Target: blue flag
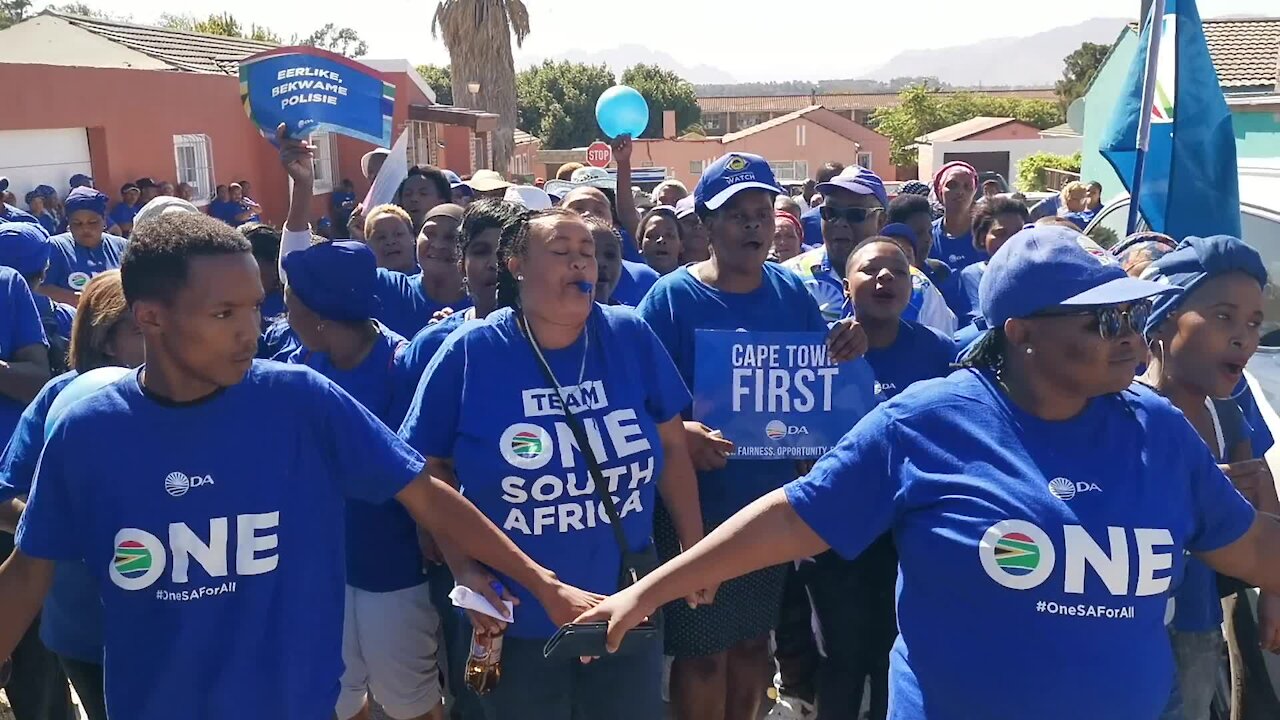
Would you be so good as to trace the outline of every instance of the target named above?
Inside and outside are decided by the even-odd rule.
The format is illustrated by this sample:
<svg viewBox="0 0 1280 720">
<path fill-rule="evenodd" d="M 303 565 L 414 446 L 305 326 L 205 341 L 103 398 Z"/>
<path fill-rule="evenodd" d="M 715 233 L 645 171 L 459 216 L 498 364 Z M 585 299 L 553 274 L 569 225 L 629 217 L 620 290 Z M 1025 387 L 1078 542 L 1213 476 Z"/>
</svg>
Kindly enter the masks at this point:
<svg viewBox="0 0 1280 720">
<path fill-rule="evenodd" d="M 1226 103 L 1205 40 L 1203 28 L 1194 0 L 1166 0 L 1156 75 L 1157 80 L 1149 144 L 1139 189 L 1139 208 L 1151 229 L 1181 240 L 1186 237 L 1225 234 L 1237 237 L 1241 234 L 1236 147 L 1231 114 Z M 1138 51 L 1130 68 L 1125 89 L 1099 148 L 1132 194 L 1138 153 L 1137 137 L 1142 105 L 1146 57 L 1150 45 L 1152 24 L 1149 19 L 1141 34 Z"/>
<path fill-rule="evenodd" d="M 828 359 L 825 332 L 763 332 L 696 330 L 693 418 L 721 431 L 724 437 L 735 444 L 737 458 L 775 460 L 816 459 L 830 449 L 869 411 L 882 400 L 872 368 L 864 358 L 837 364 Z"/>
<path fill-rule="evenodd" d="M 291 137 L 304 137 L 318 131 L 332 131 L 386 147 L 390 146 L 395 95 L 395 86 L 384 81 L 378 72 L 346 57 L 312 46 L 278 48 L 255 55 L 242 61 L 239 68 L 241 96 L 246 112 L 266 137 L 274 139 L 277 126 L 284 122 Z"/>
</svg>

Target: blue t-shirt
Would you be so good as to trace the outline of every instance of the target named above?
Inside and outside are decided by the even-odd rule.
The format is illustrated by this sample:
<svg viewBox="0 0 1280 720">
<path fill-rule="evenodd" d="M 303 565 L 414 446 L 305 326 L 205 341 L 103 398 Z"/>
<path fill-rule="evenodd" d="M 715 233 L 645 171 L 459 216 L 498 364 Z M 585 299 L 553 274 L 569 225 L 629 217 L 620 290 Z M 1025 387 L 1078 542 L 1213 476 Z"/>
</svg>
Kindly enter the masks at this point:
<svg viewBox="0 0 1280 720">
<path fill-rule="evenodd" d="M 111 210 L 108 217 L 109 223 L 115 225 L 132 224 L 139 208 L 124 202 L 118 202 Z"/>
<path fill-rule="evenodd" d="M 34 224 L 41 224 L 39 220 L 33 215 L 21 209 L 6 203 L 0 203 L 0 222 L 24 222 Z"/>
<path fill-rule="evenodd" d="M 930 257 L 944 261 L 952 268 L 953 274 L 962 270 L 969 265 L 986 259 L 986 253 L 975 247 L 972 231 L 968 231 L 964 235 L 954 237 L 947 234 L 944 225 L 945 218 L 939 218 L 933 222 L 933 242 Z"/>
<path fill-rule="evenodd" d="M 59 231 L 59 225 L 58 221 L 53 214 L 46 211 L 37 216 L 38 221 L 48 235 L 56 235 Z"/>
<path fill-rule="evenodd" d="M 406 338 L 412 338 L 425 327 L 436 312 L 447 307 L 457 311 L 471 306 L 471 298 L 465 295 L 460 301 L 449 304 L 438 302 L 428 297 L 423 289 L 422 274 L 407 275 L 380 267 L 377 271 L 377 284 L 374 291 L 382 306 L 374 317 L 392 331 Z"/>
<path fill-rule="evenodd" d="M 49 649 L 60 655 L 100 665 L 103 658 L 103 635 L 102 603 L 98 586 L 86 565 L 80 560 L 55 563 L 54 579 L 41 611 L 40 638 Z M 27 495 L 30 491 L 45 438 L 45 421 L 53 401 L 78 374 L 73 370 L 52 379 L 23 413 L 9 443 L 0 459 L 0 502 Z"/>
<path fill-rule="evenodd" d="M 646 264 L 623 259 L 622 264 L 622 273 L 610 299 L 626 306 L 637 307 L 647 293 L 658 280 L 660 275 Z"/>
<path fill-rule="evenodd" d="M 101 242 L 96 248 L 90 249 L 77 244 L 70 233 L 65 233 L 52 237 L 52 248 L 45 283 L 77 292 L 82 291 L 92 277 L 105 271 L 119 268 L 128 241 L 120 237 L 104 233 Z"/>
<path fill-rule="evenodd" d="M 985 272 L 987 262 L 983 260 L 966 267 L 958 273 L 959 283 L 959 291 L 957 295 L 957 301 L 952 308 L 961 327 L 971 323 L 980 315 L 980 307 L 978 294 L 981 280 Z"/>
<path fill-rule="evenodd" d="M 583 589 L 606 594 L 617 591 L 621 564 L 619 549 L 581 452 L 565 419 L 554 387 L 545 379 L 531 345 L 508 307 L 449 336 L 430 363 L 400 434 L 426 456 L 452 459 L 462 493 L 534 560 L 556 573 L 562 581 Z M 678 416 L 691 399 L 672 361 L 650 329 L 630 309 L 596 306 L 580 339 L 566 348 L 543 352 L 575 417 L 581 422 L 619 514 L 630 551 L 638 551 L 650 545 L 657 484 L 663 472 L 663 450 L 657 426 Z M 507 634 L 529 638 L 549 638 L 557 629 L 528 590 L 502 578 L 521 601 Z"/>
<path fill-rule="evenodd" d="M 1239 406 L 1251 430 L 1251 441 L 1253 451 L 1256 457 L 1263 457 L 1275 444 L 1274 438 L 1261 413 L 1255 397 L 1246 379 L 1242 378 L 1232 396 Z"/>
<path fill-rule="evenodd" d="M 12 361 L 17 350 L 34 345 L 48 346 L 40 316 L 32 294 L 24 278 L 15 270 L 6 266 L 0 266 L 0 360 Z M 27 404 L 0 393 L 0 440 L 7 442 Z"/>
<path fill-rule="evenodd" d="M 624 228 L 617 228 L 622 239 L 621 246 L 623 259 L 630 262 L 647 266 L 644 262 L 643 254 L 640 251 L 639 246 L 631 232 Z"/>
<path fill-rule="evenodd" d="M 1093 399 L 1075 419 L 1052 423 L 1027 414 L 1005 399 L 988 375 L 970 369 L 921 384 L 870 412 L 806 477 L 786 486 L 787 499 L 802 519 L 843 557 L 854 558 L 887 529 L 891 530 L 901 560 L 896 602 L 900 633 L 891 655 L 890 706 L 894 720 L 996 718 L 1078 719 L 1085 718 L 1157 718 L 1168 701 L 1175 672 L 1163 618 L 1170 588 L 1182 571 L 1184 551 L 1209 552 L 1240 539 L 1256 513 L 1225 478 L 1191 426 L 1168 402 L 1142 386 Z M 990 661 L 1022 672 L 1042 667 L 1062 675 L 1051 682 L 1006 682 L 994 691 Z M 979 648 L 993 649 L 988 662 L 975 662 Z"/>
<path fill-rule="evenodd" d="M 277 289 L 265 294 L 260 310 L 262 321 L 262 328 L 264 332 L 282 316 L 286 315 L 287 310 L 284 299 L 282 289 Z"/>
<path fill-rule="evenodd" d="M 209 203 L 207 210 L 209 215 L 226 223 L 234 227 L 240 224 L 235 218 L 242 210 L 240 204 L 230 201 L 223 201 L 215 199 Z"/>
<path fill-rule="evenodd" d="M 285 362 L 292 353 L 301 348 L 301 342 L 289 324 L 287 316 L 277 318 L 271 323 L 259 338 L 257 359 L 274 361 Z"/>
<path fill-rule="evenodd" d="M 805 245 L 814 246 L 822 246 L 824 242 L 822 231 L 820 206 L 809 209 L 801 214 L 801 224 L 803 228 L 804 236 L 803 241 Z"/>
<path fill-rule="evenodd" d="M 418 386 L 432 359 L 448 337 L 467 322 L 483 322 L 474 319 L 473 308 L 453 314 L 441 321 L 423 328 L 410 342 L 406 349 L 396 356 L 396 376 L 401 383 L 397 393 L 396 404 L 400 419 L 407 414 Z"/>
<path fill-rule="evenodd" d="M 424 582 L 422 554 L 418 543 L 416 524 L 402 505 L 393 499 L 377 504 L 349 498 L 346 509 L 347 552 L 346 557 L 347 585 L 374 593 L 390 592 L 416 586 Z M 397 376 L 397 355 L 407 347 L 407 340 L 381 327 L 380 336 L 370 353 L 358 366 L 350 370 L 341 370 L 333 366 L 327 355 L 299 348 L 288 359 L 288 363 L 306 365 L 335 382 L 390 428 L 399 428 L 403 415 L 397 413 L 397 393 L 402 383 Z"/>
<path fill-rule="evenodd" d="M 42 316 L 46 313 L 52 313 L 57 325 L 58 333 L 63 337 L 69 339 L 77 308 L 66 303 L 56 302 L 45 296 L 33 293 L 32 297 L 36 304 L 37 310 Z"/>
<path fill-rule="evenodd" d="M 765 263 L 761 285 L 750 293 L 727 293 L 708 285 L 692 275 L 687 267 L 682 267 L 660 279 L 638 309 L 670 354 L 687 386 L 694 387 L 695 333 L 697 329 L 768 331 L 827 331 L 827 324 L 809 292 L 798 275 L 776 264 Z M 718 524 L 751 502 L 795 478 L 795 464 L 791 462 L 731 458 L 725 469 L 698 473 L 699 495 L 704 522 L 710 525 Z M 685 418 L 691 420 L 691 407 L 685 406 Z"/>
<path fill-rule="evenodd" d="M 876 391 L 889 399 L 899 394 L 918 381 L 947 376 L 951 371 L 951 366 L 958 350 L 954 341 L 932 328 L 913 322 L 902 320 L 900 324 L 898 335 L 889 347 L 868 349 L 865 357 L 874 370 L 877 383 Z"/>
<path fill-rule="evenodd" d="M 49 436 L 17 535 L 17 546 L 33 557 L 86 563 L 103 598 L 106 697 L 113 716 L 141 720 L 181 717 L 304 720 L 331 717 L 339 690 L 344 599 L 344 539 L 341 531 L 346 497 L 381 503 L 402 489 L 421 471 L 424 461 L 346 392 L 310 369 L 257 361 L 241 382 L 193 403 L 166 403 L 142 391 L 136 372 L 71 406 Z"/>
</svg>

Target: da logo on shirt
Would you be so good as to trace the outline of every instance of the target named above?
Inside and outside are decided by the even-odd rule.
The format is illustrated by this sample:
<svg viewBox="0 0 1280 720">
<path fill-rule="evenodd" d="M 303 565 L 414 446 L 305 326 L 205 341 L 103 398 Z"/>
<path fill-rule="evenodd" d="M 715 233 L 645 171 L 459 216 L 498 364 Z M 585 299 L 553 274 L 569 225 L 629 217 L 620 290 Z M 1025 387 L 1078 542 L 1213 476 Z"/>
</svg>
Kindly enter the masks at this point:
<svg viewBox="0 0 1280 720">
<path fill-rule="evenodd" d="M 516 423 L 507 428 L 500 438 L 500 451 L 504 459 L 513 466 L 525 470 L 535 470 L 544 467 L 550 460 L 553 453 L 553 447 L 549 433 L 540 426 L 528 423 Z"/>
<path fill-rule="evenodd" d="M 1055 497 L 1061 500 L 1066 501 L 1072 500 L 1079 494 L 1090 492 L 1101 492 L 1101 488 L 1097 484 L 1088 482 L 1074 482 L 1066 478 L 1059 477 L 1052 480 L 1048 483 L 1048 490 Z"/>
<path fill-rule="evenodd" d="M 89 281 L 90 277 L 88 274 L 80 271 L 69 273 L 68 279 L 68 283 L 71 288 L 76 291 L 82 291 Z"/>
<path fill-rule="evenodd" d="M 164 479 L 164 486 L 167 493 L 174 497 L 181 497 L 194 488 L 214 484 L 211 475 L 202 476 L 196 475 L 190 477 L 180 472 L 172 472 Z"/>
</svg>

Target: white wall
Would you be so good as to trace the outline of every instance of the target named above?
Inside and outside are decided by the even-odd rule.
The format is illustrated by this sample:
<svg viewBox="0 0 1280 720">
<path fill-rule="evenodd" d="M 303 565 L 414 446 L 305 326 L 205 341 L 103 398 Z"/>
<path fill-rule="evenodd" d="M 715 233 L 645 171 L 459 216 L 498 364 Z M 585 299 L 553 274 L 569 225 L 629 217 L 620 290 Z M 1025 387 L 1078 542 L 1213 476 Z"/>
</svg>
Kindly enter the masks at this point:
<svg viewBox="0 0 1280 720">
<path fill-rule="evenodd" d="M 1010 152 L 1010 166 L 1005 174 L 1006 179 L 1012 183 L 1015 177 L 1018 162 L 1027 156 L 1041 152 L 1065 155 L 1070 155 L 1082 149 L 1083 137 L 1071 137 L 1069 138 L 1044 138 L 1013 140 L 988 140 L 941 142 L 919 148 L 919 174 L 924 181 L 930 181 L 943 164 L 947 154 L 956 153 Z"/>
<path fill-rule="evenodd" d="M 934 147 L 931 145 L 919 145 L 917 150 L 918 156 L 917 164 L 918 166 L 918 179 L 927 184 L 931 183 L 936 172 L 936 168 L 941 166 L 940 161 L 936 166 L 934 161 L 935 155 Z"/>
<path fill-rule="evenodd" d="M 0 176 L 10 178 L 10 190 L 17 196 L 19 208 L 25 209 L 24 194 L 41 184 L 51 185 L 64 197 L 69 191 L 69 178 L 78 173 L 92 175 L 87 135 L 84 128 L 62 128 L 58 129 L 0 131 Z"/>
</svg>

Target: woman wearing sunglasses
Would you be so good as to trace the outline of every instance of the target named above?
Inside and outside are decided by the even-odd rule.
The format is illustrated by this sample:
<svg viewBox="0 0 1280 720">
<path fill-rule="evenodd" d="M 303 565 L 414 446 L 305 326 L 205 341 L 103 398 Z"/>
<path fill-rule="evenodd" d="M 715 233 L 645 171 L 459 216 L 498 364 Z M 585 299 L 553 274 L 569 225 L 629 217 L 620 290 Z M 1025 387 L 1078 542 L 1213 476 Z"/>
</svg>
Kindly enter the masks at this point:
<svg viewBox="0 0 1280 720">
<path fill-rule="evenodd" d="M 855 558 L 881 533 L 891 530 L 900 556 L 897 606 L 900 632 L 891 657 L 890 719 L 999 718 L 1156 720 L 1169 700 L 1175 670 L 1163 621 L 1168 594 L 1191 551 L 1214 569 L 1273 591 L 1280 590 L 1280 521 L 1257 513 L 1232 485 L 1182 414 L 1152 390 L 1133 383 L 1135 369 L 1147 357 L 1141 333 L 1150 309 L 1147 299 L 1177 289 L 1130 278 L 1110 256 L 1075 231 L 1043 226 L 1018 232 L 990 261 L 980 291 L 980 307 L 991 329 L 967 359 L 967 369 L 914 388 L 871 411 L 808 475 L 750 504 L 685 553 L 579 619 L 609 621 L 612 642 L 660 605 L 706 584 L 831 548 Z M 1055 681 L 992 683 L 992 666 L 1062 673 Z M 989 662 L 974 662 L 978 648 L 994 648 Z"/>
</svg>

